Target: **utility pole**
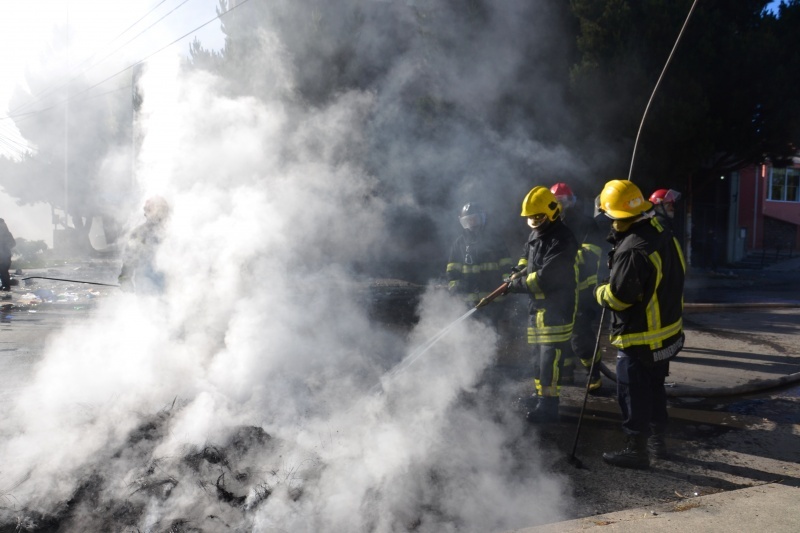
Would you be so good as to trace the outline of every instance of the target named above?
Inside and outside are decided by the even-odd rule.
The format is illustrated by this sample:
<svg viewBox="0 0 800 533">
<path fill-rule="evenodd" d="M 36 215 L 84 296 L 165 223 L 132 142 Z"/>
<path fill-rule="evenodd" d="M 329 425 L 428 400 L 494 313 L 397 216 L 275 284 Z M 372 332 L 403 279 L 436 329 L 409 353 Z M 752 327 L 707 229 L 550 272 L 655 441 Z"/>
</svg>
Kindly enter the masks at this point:
<svg viewBox="0 0 800 533">
<path fill-rule="evenodd" d="M 64 130 L 64 220 L 65 238 L 69 223 L 69 153 L 69 101 L 70 95 L 68 82 L 65 89 L 66 93 L 64 112 L 64 119 L 65 123 Z M 69 60 L 70 35 L 69 32 L 69 1 L 65 2 L 66 10 L 66 58 L 67 76 L 69 76 L 70 67 Z"/>
</svg>

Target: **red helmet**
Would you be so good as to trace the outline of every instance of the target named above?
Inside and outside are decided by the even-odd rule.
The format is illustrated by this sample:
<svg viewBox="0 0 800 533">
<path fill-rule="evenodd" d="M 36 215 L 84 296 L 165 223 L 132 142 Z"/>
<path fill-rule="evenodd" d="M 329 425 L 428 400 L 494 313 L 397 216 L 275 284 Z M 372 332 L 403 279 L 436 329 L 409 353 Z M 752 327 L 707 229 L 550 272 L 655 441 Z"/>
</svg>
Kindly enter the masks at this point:
<svg viewBox="0 0 800 533">
<path fill-rule="evenodd" d="M 576 198 L 571 189 L 567 184 L 560 182 L 553 185 L 550 190 L 560 203 L 563 209 L 567 209 L 573 207 L 576 202 Z"/>
<path fill-rule="evenodd" d="M 649 199 L 650 202 L 657 205 L 663 203 L 669 204 L 673 204 L 679 200 L 681 196 L 680 192 L 670 189 L 659 189 L 652 193 Z"/>
</svg>

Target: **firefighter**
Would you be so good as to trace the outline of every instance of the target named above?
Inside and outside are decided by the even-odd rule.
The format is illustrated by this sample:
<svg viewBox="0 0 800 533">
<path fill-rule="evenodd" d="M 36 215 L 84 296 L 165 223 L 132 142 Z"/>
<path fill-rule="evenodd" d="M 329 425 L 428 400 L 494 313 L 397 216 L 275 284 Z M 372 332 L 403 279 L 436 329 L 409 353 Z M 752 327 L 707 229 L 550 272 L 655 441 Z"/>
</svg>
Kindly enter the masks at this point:
<svg viewBox="0 0 800 533">
<path fill-rule="evenodd" d="M 462 208 L 459 215 L 459 222 L 463 231 L 451 247 L 446 272 L 450 292 L 460 295 L 471 308 L 502 284 L 504 275 L 514 262 L 503 240 L 491 234 L 487 229 L 487 213 L 478 203 L 468 202 Z M 487 307 L 486 312 L 495 324 L 499 317 L 497 308 L 502 309 L 503 305 L 494 307 Z"/>
<path fill-rule="evenodd" d="M 592 369 L 589 379 L 589 391 L 594 393 L 600 389 L 602 381 L 598 364 L 601 354 L 599 350 L 594 354 L 594 332 L 593 323 L 599 315 L 592 293 L 598 282 L 598 272 L 605 245 L 604 236 L 595 220 L 576 209 L 577 198 L 566 183 L 557 183 L 550 188 L 562 208 L 561 219 L 573 233 L 580 247 L 576 257 L 579 275 L 578 286 L 578 306 L 573 333 L 570 343 L 570 353 L 565 357 L 562 384 L 572 384 L 574 380 L 574 358 L 576 357 L 587 370 Z M 592 368 L 592 357 L 596 358 L 594 368 Z"/>
<path fill-rule="evenodd" d="M 673 221 L 675 214 L 675 204 L 681 197 L 681 193 L 672 189 L 658 189 L 651 194 L 649 200 L 654 206 L 654 210 L 655 216 L 663 226 L 673 230 Z"/>
<path fill-rule="evenodd" d="M 158 293 L 164 290 L 164 275 L 155 265 L 155 257 L 157 249 L 163 238 L 164 228 L 170 212 L 169 204 L 162 196 L 154 196 L 147 199 L 144 205 L 145 222 L 134 229 L 129 236 L 122 254 L 122 264 L 119 280 L 120 287 L 125 291 L 129 292 L 134 291 L 138 293 Z"/>
<path fill-rule="evenodd" d="M 0 289 L 3 293 L 3 299 L 10 299 L 11 284 L 10 267 L 13 253 L 12 249 L 16 246 L 16 242 L 4 219 L 0 218 Z"/>
<path fill-rule="evenodd" d="M 524 276 L 507 279 L 510 292 L 529 294 L 529 326 L 527 332 L 528 341 L 533 353 L 533 374 L 536 393 L 526 404 L 532 406 L 526 415 L 528 421 L 534 423 L 554 422 L 558 420 L 560 381 L 563 359 L 571 337 L 575 318 L 578 274 L 577 273 L 576 256 L 579 246 L 573 234 L 560 218 L 561 208 L 553 193 L 547 187 L 537 186 L 532 189 L 523 200 L 521 213 L 532 230 L 523 250 L 523 254 L 515 268 L 518 272 L 526 272 Z"/>
<path fill-rule="evenodd" d="M 626 447 L 620 451 L 603 454 L 603 461 L 615 466 L 644 469 L 649 467 L 649 450 L 658 458 L 665 458 L 667 453 L 664 435 L 668 418 L 664 383 L 669 370 L 669 361 L 681 350 L 684 340 L 682 325 L 683 294 L 685 263 L 678 241 L 653 215 L 652 204 L 644 199 L 638 187 L 629 180 L 614 180 L 607 182 L 601 194 L 601 209 L 612 221 L 609 282 L 598 286 L 595 293 L 598 304 L 612 311 L 610 342 L 618 349 L 616 370 L 617 378 L 617 397 L 623 418 L 622 429 L 626 437 Z"/>
</svg>

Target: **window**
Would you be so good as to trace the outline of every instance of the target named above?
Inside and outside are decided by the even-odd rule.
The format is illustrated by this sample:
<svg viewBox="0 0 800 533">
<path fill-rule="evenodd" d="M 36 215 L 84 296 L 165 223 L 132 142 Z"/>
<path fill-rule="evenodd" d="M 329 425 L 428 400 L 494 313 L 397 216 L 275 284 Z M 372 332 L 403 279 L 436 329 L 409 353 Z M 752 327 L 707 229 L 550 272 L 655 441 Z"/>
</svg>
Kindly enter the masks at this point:
<svg viewBox="0 0 800 533">
<path fill-rule="evenodd" d="M 772 168 L 770 178 L 770 183 L 768 193 L 768 200 L 800 202 L 800 169 L 796 168 Z"/>
</svg>

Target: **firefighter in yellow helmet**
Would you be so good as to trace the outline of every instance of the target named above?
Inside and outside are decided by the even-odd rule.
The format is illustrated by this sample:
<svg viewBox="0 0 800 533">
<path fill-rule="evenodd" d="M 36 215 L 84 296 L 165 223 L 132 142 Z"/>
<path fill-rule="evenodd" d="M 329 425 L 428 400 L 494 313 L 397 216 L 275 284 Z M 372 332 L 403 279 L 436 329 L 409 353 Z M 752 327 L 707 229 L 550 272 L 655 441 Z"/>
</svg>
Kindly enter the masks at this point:
<svg viewBox="0 0 800 533">
<path fill-rule="evenodd" d="M 536 393 L 527 404 L 531 407 L 525 416 L 531 423 L 552 422 L 557 421 L 560 391 L 560 376 L 563 365 L 563 358 L 572 334 L 576 311 L 577 277 L 576 256 L 579 246 L 573 234 L 560 218 L 561 208 L 553 193 L 547 187 L 537 186 L 528 193 L 522 203 L 521 216 L 525 217 L 532 231 L 524 246 L 523 253 L 516 268 L 526 275 L 508 280 L 510 292 L 529 294 L 529 324 L 527 332 L 528 343 L 532 349 L 534 382 Z"/>
<path fill-rule="evenodd" d="M 613 465 L 628 468 L 649 468 L 650 452 L 657 458 L 665 458 L 667 453 L 664 436 L 668 418 L 664 383 L 669 370 L 669 362 L 682 348 L 684 339 L 682 320 L 685 262 L 677 240 L 653 217 L 652 204 L 644 199 L 638 187 L 629 180 L 612 180 L 606 184 L 600 196 L 600 208 L 613 224 L 609 239 L 613 246 L 609 261 L 610 277 L 608 282 L 597 287 L 595 294 L 598 304 L 612 311 L 610 342 L 618 350 L 616 370 L 617 378 L 617 398 L 623 417 L 622 428 L 626 436 L 626 447 L 621 451 L 602 454 L 604 461 Z"/>
</svg>

